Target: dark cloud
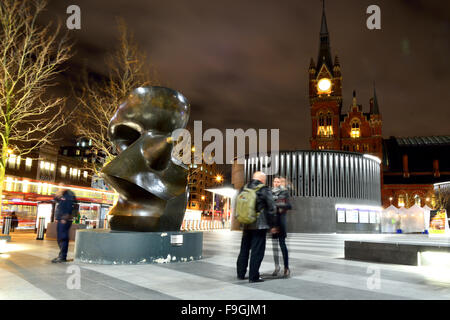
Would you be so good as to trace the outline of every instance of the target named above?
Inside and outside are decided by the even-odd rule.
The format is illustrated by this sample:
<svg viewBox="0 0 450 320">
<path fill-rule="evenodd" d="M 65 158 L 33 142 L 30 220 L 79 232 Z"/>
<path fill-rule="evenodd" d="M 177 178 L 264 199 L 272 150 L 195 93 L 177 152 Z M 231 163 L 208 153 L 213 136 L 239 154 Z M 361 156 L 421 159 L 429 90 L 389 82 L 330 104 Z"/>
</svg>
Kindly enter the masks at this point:
<svg viewBox="0 0 450 320">
<path fill-rule="evenodd" d="M 80 5 L 82 13 L 82 30 L 69 32 L 76 40 L 76 55 L 70 63 L 69 73 L 76 74 L 84 63 L 94 72 L 106 75 L 105 56 L 113 50 L 117 33 L 115 22 L 116 17 L 124 18 L 142 49 L 146 51 L 150 63 L 156 67 L 162 84 L 181 91 L 192 103 L 191 127 L 194 120 L 204 120 L 204 128 L 280 128 L 281 149 L 308 148 L 311 128 L 307 92 L 308 67 L 311 56 L 316 60 L 318 51 L 321 1 L 249 1 L 171 0 L 165 1 L 131 0 L 124 1 L 84 0 L 73 1 L 53 0 L 49 4 L 45 19 L 66 18 L 65 10 L 70 3 Z M 448 127 L 450 93 L 450 6 L 448 1 L 364 0 L 330 0 L 325 3 L 333 55 L 339 55 L 343 74 L 344 110 L 348 110 L 353 90 L 357 91 L 358 100 L 367 112 L 375 80 L 383 121 L 383 136 L 405 136 L 450 134 Z M 382 30 L 373 31 L 366 29 L 366 7 L 375 3 L 381 7 Z"/>
</svg>

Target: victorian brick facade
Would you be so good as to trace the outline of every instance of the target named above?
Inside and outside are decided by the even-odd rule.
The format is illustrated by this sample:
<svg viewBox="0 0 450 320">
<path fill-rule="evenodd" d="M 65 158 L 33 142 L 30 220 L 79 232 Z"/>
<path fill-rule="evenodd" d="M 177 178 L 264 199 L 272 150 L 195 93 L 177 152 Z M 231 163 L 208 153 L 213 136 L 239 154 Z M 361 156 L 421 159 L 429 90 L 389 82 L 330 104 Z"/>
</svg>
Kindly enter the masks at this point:
<svg viewBox="0 0 450 320">
<path fill-rule="evenodd" d="M 357 103 L 355 90 L 354 92 L 352 104 L 346 113 L 342 112 L 343 105 L 341 68 L 338 57 L 336 55 L 333 63 L 325 12 L 323 10 L 320 37 L 320 47 L 316 64 L 312 58 L 309 67 L 309 97 L 312 125 L 312 135 L 310 141 L 312 150 L 341 150 L 368 153 L 382 158 L 382 118 L 380 113 L 375 89 L 372 97 L 369 102 L 370 108 L 369 112 L 363 112 L 363 106 Z"/>
</svg>

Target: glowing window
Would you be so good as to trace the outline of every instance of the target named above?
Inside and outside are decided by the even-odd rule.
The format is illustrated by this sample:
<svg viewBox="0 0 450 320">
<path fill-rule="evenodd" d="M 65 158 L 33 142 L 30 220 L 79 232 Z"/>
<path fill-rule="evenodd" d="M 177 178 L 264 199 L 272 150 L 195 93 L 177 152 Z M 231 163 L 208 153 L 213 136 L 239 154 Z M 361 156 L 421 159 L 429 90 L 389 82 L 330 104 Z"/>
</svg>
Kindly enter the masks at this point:
<svg viewBox="0 0 450 320">
<path fill-rule="evenodd" d="M 28 157 L 27 157 L 25 162 L 26 170 L 26 171 L 30 171 L 32 166 L 32 159 Z"/>
<path fill-rule="evenodd" d="M 360 125 L 359 121 L 355 120 L 356 121 L 353 121 L 351 125 L 351 129 L 350 136 L 353 138 L 359 138 L 360 136 Z"/>
<path fill-rule="evenodd" d="M 8 163 L 10 169 L 15 169 L 16 161 L 16 156 L 13 154 L 12 154 L 9 156 Z"/>
<path fill-rule="evenodd" d="M 421 206 L 421 200 L 420 196 L 416 194 L 414 197 L 415 204 L 419 206 Z"/>
<path fill-rule="evenodd" d="M 64 177 L 65 177 L 67 171 L 67 167 L 64 165 L 62 165 L 60 171 L 61 169 L 61 176 Z"/>
<path fill-rule="evenodd" d="M 16 167 L 17 170 L 21 169 L 20 168 L 21 156 L 19 156 L 21 155 L 17 156 Z"/>
<path fill-rule="evenodd" d="M 22 192 L 27 193 L 28 191 L 29 185 L 29 181 L 27 180 L 23 180 L 22 183 Z"/>
<path fill-rule="evenodd" d="M 319 113 L 318 126 L 318 135 L 321 136 L 325 137 L 329 137 L 333 135 L 332 119 L 332 115 L 329 111 L 326 117 L 323 113 Z"/>
<path fill-rule="evenodd" d="M 405 197 L 404 195 L 400 195 L 398 199 L 398 206 L 400 207 L 404 207 L 405 205 Z"/>
</svg>

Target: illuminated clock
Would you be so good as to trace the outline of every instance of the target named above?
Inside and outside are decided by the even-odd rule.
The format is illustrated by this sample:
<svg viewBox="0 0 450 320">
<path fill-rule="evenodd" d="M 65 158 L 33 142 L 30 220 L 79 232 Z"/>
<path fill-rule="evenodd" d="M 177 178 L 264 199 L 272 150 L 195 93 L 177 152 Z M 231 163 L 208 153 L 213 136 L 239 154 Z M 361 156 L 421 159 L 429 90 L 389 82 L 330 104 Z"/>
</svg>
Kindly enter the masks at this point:
<svg viewBox="0 0 450 320">
<path fill-rule="evenodd" d="M 318 81 L 317 88 L 319 94 L 327 94 L 331 93 L 331 80 L 327 78 L 323 78 Z"/>
</svg>

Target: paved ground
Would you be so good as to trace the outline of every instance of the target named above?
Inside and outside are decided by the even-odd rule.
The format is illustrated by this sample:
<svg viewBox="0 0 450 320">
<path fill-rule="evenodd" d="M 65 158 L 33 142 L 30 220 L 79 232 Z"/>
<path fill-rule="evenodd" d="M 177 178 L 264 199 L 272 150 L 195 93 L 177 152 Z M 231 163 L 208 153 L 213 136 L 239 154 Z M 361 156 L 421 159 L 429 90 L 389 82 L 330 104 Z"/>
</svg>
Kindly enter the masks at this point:
<svg viewBox="0 0 450 320">
<path fill-rule="evenodd" d="M 426 236 L 419 235 L 415 236 L 395 235 L 391 236 L 371 235 L 301 234 L 290 234 L 287 241 L 290 257 L 292 275 L 291 279 L 279 279 L 258 283 L 237 280 L 235 274 L 235 263 L 239 248 L 241 233 L 222 230 L 204 233 L 204 260 L 174 264 L 122 266 L 109 266 L 68 263 L 64 264 L 53 264 L 49 261 L 56 256 L 58 251 L 56 242 L 48 240 L 36 241 L 33 234 L 12 234 L 13 242 L 7 244 L 7 252 L 0 255 L 0 299 L 165 299 L 218 299 L 222 300 L 233 299 L 245 300 L 260 299 L 275 299 L 279 300 L 296 299 L 450 299 L 450 276 L 448 271 L 421 267 L 368 263 L 344 260 L 344 239 L 377 239 L 386 238 L 404 241 L 426 240 Z M 261 268 L 262 274 L 270 274 L 273 270 L 273 259 L 270 240 L 268 241 L 266 255 Z M 77 269 L 80 273 L 80 286 L 77 290 Z M 73 256 L 73 243 L 71 243 L 69 258 Z"/>
</svg>

